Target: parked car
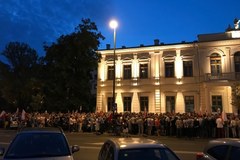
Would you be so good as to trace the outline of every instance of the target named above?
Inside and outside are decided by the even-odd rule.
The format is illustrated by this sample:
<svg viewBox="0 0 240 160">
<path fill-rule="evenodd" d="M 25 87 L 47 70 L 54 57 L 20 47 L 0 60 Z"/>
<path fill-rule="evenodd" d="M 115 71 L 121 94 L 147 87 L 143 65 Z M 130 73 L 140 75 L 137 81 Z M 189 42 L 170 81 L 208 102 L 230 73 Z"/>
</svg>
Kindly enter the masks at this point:
<svg viewBox="0 0 240 160">
<path fill-rule="evenodd" d="M 107 160 L 105 159 L 114 160 L 164 160 L 180 160 L 176 154 L 169 148 L 164 144 L 163 144 L 158 141 L 150 139 L 144 138 L 113 138 L 105 141 L 101 148 L 98 156 L 98 160 Z"/>
<path fill-rule="evenodd" d="M 62 129 L 60 128 L 25 128 L 21 130 L 20 130 L 13 139 L 5 153 L 5 149 L 3 148 L 0 149 L 0 155 L 2 156 L 3 160 L 13 159 L 24 160 L 30 160 L 28 159 L 36 160 L 41 159 L 48 160 L 46 159 L 63 160 L 73 160 L 73 153 L 79 151 L 79 146 L 75 145 L 71 146 L 69 146 L 67 139 Z"/>
<path fill-rule="evenodd" d="M 196 158 L 198 160 L 239 160 L 240 158 L 240 139 L 234 138 L 222 138 L 220 139 L 210 140 L 201 153 L 197 153 Z"/>
</svg>

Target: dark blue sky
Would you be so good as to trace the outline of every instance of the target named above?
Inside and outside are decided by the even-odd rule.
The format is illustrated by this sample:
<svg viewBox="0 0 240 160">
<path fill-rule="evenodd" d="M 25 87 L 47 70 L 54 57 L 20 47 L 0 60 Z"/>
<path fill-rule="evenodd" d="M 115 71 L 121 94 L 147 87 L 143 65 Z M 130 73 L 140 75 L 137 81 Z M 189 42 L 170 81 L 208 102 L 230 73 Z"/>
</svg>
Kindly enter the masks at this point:
<svg viewBox="0 0 240 160">
<path fill-rule="evenodd" d="M 130 47 L 138 46 L 141 44 L 148 45 L 152 45 L 154 39 L 158 39 L 162 42 L 167 43 L 177 43 L 183 41 L 192 41 L 197 40 L 197 34 L 224 32 L 230 23 L 232 27 L 234 18 L 240 18 L 240 0 L 0 0 L 0 51 L 2 51 L 7 43 L 11 41 L 16 41 L 28 43 L 31 47 L 36 49 L 40 55 L 44 55 L 42 47 L 44 42 L 53 42 L 61 35 L 73 32 L 75 27 L 80 23 L 82 18 L 89 18 L 97 24 L 99 30 L 106 38 L 100 45 L 99 49 L 105 49 L 106 44 L 113 44 L 113 32 L 108 25 L 109 22 L 113 17 L 119 21 L 119 26 L 117 30 L 117 47 L 125 46 Z"/>
</svg>

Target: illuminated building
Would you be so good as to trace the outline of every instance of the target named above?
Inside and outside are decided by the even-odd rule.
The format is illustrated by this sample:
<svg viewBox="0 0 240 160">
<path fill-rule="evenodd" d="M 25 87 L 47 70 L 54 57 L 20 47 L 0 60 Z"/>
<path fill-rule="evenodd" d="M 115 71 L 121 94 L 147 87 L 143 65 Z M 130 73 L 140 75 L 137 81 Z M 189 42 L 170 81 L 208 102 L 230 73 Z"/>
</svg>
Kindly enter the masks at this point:
<svg viewBox="0 0 240 160">
<path fill-rule="evenodd" d="M 130 48 L 124 47 L 116 49 L 116 57 L 115 61 L 116 79 L 115 101 L 117 104 L 117 112 L 124 112 L 128 111 L 137 113 L 147 111 L 151 113 L 164 113 L 168 112 L 183 113 L 187 112 L 208 113 L 223 111 L 227 113 L 237 113 L 237 107 L 232 104 L 232 95 L 234 83 L 240 80 L 240 31 L 239 26 L 235 24 L 234 28 L 229 27 L 224 33 L 208 34 L 204 34 L 198 35 L 198 40 L 193 42 L 184 42 L 172 44 L 168 44 L 160 43 L 159 40 L 154 40 L 154 45 L 147 46 L 131 47 Z M 113 50 L 108 45 L 106 50 L 101 50 L 97 51 L 103 56 L 98 67 L 97 96 L 96 110 L 106 112 L 111 111 L 112 99 L 113 61 L 114 63 Z"/>
</svg>

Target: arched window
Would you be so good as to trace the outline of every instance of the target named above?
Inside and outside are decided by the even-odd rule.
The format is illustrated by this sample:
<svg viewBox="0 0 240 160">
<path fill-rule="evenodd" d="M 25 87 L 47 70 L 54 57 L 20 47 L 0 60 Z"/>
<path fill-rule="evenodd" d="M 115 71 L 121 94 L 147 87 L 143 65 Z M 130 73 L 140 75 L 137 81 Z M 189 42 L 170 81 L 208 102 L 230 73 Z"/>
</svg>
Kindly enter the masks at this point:
<svg viewBox="0 0 240 160">
<path fill-rule="evenodd" d="M 240 72 L 240 51 L 239 51 L 235 53 L 234 56 L 234 62 L 235 68 L 235 72 Z"/>
<path fill-rule="evenodd" d="M 221 64 L 221 56 L 217 53 L 213 53 L 212 55 L 211 53 L 210 59 L 211 73 L 212 76 L 219 76 L 221 73 L 221 67 L 222 69 Z"/>
</svg>

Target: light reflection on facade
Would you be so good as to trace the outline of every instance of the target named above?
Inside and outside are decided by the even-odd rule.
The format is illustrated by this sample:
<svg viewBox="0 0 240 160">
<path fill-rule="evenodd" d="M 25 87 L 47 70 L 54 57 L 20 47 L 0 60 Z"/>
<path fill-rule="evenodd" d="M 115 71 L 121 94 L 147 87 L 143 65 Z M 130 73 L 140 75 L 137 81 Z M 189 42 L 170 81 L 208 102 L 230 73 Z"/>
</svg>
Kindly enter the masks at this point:
<svg viewBox="0 0 240 160">
<path fill-rule="evenodd" d="M 116 64 L 116 102 L 118 105 L 117 112 L 124 112 L 124 105 L 131 105 L 131 112 L 142 112 L 163 113 L 169 110 L 169 106 L 171 112 L 181 112 L 179 113 L 189 112 L 208 113 L 217 112 L 219 109 L 228 113 L 237 113 L 236 107 L 232 105 L 232 90 L 233 83 L 240 80 L 240 66 L 238 69 L 238 57 L 240 60 L 240 36 L 233 36 L 233 33 L 239 33 L 239 30 L 234 29 L 223 33 L 213 34 L 206 34 L 198 35 L 198 41 L 177 43 L 173 44 L 165 44 L 161 43 L 148 46 L 144 46 L 128 48 L 116 48 L 117 59 Z M 97 111 L 101 111 L 105 112 L 109 111 L 108 97 L 112 97 L 112 81 L 107 79 L 108 66 L 112 64 L 111 57 L 113 53 L 113 49 L 107 49 L 98 51 L 103 57 L 98 67 L 97 103 L 96 105 Z M 124 79 L 124 72 L 123 68 L 126 64 L 131 66 L 131 79 Z M 124 102 L 124 97 L 131 98 L 131 104 Z"/>
</svg>

